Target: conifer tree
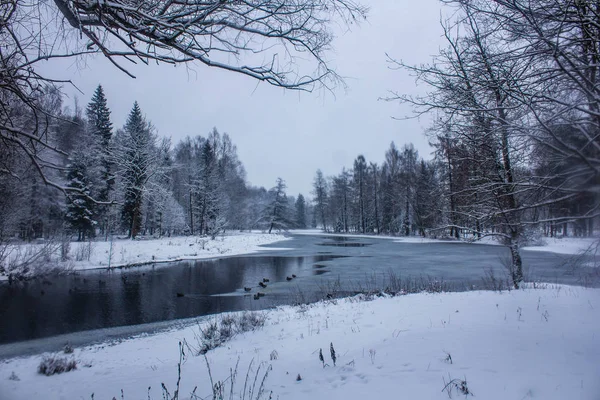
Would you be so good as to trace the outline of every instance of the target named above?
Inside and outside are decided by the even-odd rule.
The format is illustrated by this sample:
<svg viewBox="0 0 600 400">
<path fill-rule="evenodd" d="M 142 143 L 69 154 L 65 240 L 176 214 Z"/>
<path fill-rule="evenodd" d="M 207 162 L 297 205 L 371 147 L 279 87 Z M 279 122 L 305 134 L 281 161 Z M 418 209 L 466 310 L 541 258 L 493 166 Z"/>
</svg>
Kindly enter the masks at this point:
<svg viewBox="0 0 600 400">
<path fill-rule="evenodd" d="M 297 199 L 295 203 L 295 217 L 296 227 L 302 229 L 306 229 L 306 205 L 304 197 L 302 194 L 299 194 Z"/>
<path fill-rule="evenodd" d="M 143 198 L 146 185 L 152 174 L 156 161 L 157 153 L 155 144 L 156 138 L 149 123 L 145 119 L 137 102 L 135 102 L 126 122 L 118 145 L 117 158 L 118 165 L 121 172 L 124 195 L 123 206 L 121 212 L 121 221 L 124 228 L 128 230 L 128 237 L 134 239 L 141 230 Z"/>
<path fill-rule="evenodd" d="M 67 187 L 72 189 L 67 197 L 67 206 L 65 219 L 70 229 L 77 232 L 79 241 L 83 241 L 87 237 L 92 237 L 96 223 L 94 219 L 94 203 L 90 196 L 89 180 L 88 176 L 87 165 L 85 158 L 76 153 L 68 167 L 67 181 L 68 179 Z"/>
<path fill-rule="evenodd" d="M 267 221 L 269 228 L 268 233 L 271 233 L 273 229 L 288 229 L 291 224 L 288 216 L 290 215 L 288 207 L 287 196 L 285 191 L 287 187 L 284 180 L 281 178 L 277 178 L 276 185 L 269 192 L 270 200 L 265 210 L 263 219 Z"/>
<path fill-rule="evenodd" d="M 110 120 L 110 111 L 107 105 L 107 100 L 101 85 L 98 85 L 86 110 L 88 125 L 88 130 L 93 139 L 95 150 L 97 150 L 95 163 L 98 169 L 98 180 L 95 192 L 93 195 L 96 199 L 102 202 L 109 202 L 110 193 L 113 189 L 115 181 L 110 153 L 110 147 L 112 135 L 112 124 Z M 101 222 L 100 227 L 103 232 L 107 229 L 108 206 L 97 207 L 97 217 Z"/>
</svg>

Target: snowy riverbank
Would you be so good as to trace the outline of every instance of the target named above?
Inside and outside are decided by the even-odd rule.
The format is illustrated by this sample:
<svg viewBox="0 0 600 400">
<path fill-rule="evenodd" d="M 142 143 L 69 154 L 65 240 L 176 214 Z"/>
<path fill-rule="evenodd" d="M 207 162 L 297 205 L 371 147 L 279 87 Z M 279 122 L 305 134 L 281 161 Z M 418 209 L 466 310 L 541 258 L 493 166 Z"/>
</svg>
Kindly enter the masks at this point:
<svg viewBox="0 0 600 400">
<path fill-rule="evenodd" d="M 50 250 L 54 265 L 59 265 L 67 269 L 82 270 L 100 268 L 116 268 L 134 265 L 153 263 L 200 259 L 246 254 L 267 249 L 260 246 L 286 240 L 285 235 L 252 232 L 250 233 L 229 233 L 212 240 L 210 238 L 191 236 L 133 240 L 127 239 L 117 239 L 110 241 L 71 242 L 68 246 L 67 261 L 60 261 L 62 247 L 60 243 L 46 244 L 25 244 L 11 246 L 7 261 L 17 258 L 27 259 L 28 255 L 37 253 L 45 246 Z"/>
<path fill-rule="evenodd" d="M 564 238 L 541 238 L 539 244 L 535 245 L 526 246 L 522 248 L 523 250 L 534 251 L 542 251 L 563 254 L 580 254 L 586 252 L 593 256 L 595 254 L 600 255 L 600 238 L 588 238 L 566 237 Z M 295 234 L 304 235 L 314 235 L 334 237 L 367 238 L 389 240 L 393 240 L 399 243 L 413 243 L 417 244 L 432 243 L 467 243 L 491 245 L 500 245 L 496 237 L 488 236 L 476 241 L 466 241 L 426 238 L 418 236 L 411 236 L 405 237 L 399 236 L 373 235 L 346 233 L 327 233 L 317 229 L 308 229 L 304 230 L 297 230 L 291 231 Z"/>
<path fill-rule="evenodd" d="M 266 326 L 254 332 L 244 333 L 207 354 L 214 383 L 222 380 L 227 399 L 231 384 L 230 371 L 239 362 L 233 398 L 240 398 L 247 378 L 246 393 L 253 387 L 256 396 L 264 372 L 271 368 L 265 382 L 265 398 L 282 399 L 329 399 L 360 400 L 372 398 L 448 399 L 448 394 L 441 389 L 451 380 L 465 381 L 474 398 L 494 400 L 538 398 L 547 400 L 572 399 L 595 400 L 600 394 L 600 348 L 597 344 L 600 333 L 600 290 L 563 286 L 553 286 L 545 289 L 527 289 L 502 293 L 479 292 L 420 294 L 364 301 L 349 299 L 300 307 L 284 307 L 268 312 Z M 178 343 L 183 339 L 195 344 L 194 334 L 199 329 L 191 327 L 99 346 L 77 349 L 72 356 L 78 363 L 75 371 L 47 377 L 36 372 L 42 356 L 13 359 L 0 362 L 0 398 L 13 400 L 46 399 L 89 399 L 94 392 L 94 399 L 121 399 L 121 388 L 125 399 L 162 399 L 161 382 L 173 393 L 177 381 Z M 202 356 L 194 356 L 188 352 L 182 365 L 180 399 L 188 399 L 195 386 L 198 398 L 212 398 L 206 362 Z M 330 354 L 331 342 L 336 350 L 337 362 L 334 367 Z M 319 349 L 323 350 L 325 369 L 319 360 Z M 260 364 L 261 370 L 256 385 L 253 380 Z M 454 387 L 453 398 L 464 398 Z M 248 367 L 251 361 L 253 366 L 247 379 Z"/>
</svg>

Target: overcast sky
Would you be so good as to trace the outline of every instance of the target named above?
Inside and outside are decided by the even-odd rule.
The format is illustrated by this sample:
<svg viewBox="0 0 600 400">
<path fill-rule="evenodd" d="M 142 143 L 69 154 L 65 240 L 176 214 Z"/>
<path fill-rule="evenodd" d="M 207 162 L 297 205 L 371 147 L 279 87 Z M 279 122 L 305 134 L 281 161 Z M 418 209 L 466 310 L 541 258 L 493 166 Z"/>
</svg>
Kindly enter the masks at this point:
<svg viewBox="0 0 600 400">
<path fill-rule="evenodd" d="M 103 84 L 115 127 L 122 127 L 135 99 L 161 136 L 171 137 L 174 144 L 185 136 L 206 135 L 214 127 L 229 134 L 238 148 L 238 154 L 246 169 L 248 181 L 254 185 L 272 187 L 277 177 L 282 177 L 288 184 L 288 195 L 304 194 L 310 196 L 312 180 L 318 167 L 328 176 L 339 173 L 344 166 L 351 167 L 356 155 L 363 154 L 369 162 L 381 163 L 392 140 L 400 147 L 405 143 L 412 142 L 422 156 L 429 159 L 431 150 L 423 133 L 428 124 L 427 120 L 393 120 L 392 116 L 403 117 L 410 113 L 409 107 L 377 100 L 391 90 L 414 93 L 426 89 L 415 87 L 414 79 L 404 72 L 390 70 L 386 62 L 385 52 L 410 64 L 427 63 L 442 45 L 439 0 L 362 0 L 371 8 L 367 22 L 347 33 L 340 32 L 334 43 L 335 51 L 329 55 L 339 74 L 346 77 L 347 90 L 339 89 L 334 96 L 325 92 L 303 93 L 276 88 L 233 73 L 197 65 L 191 70 L 183 66 L 143 66 L 130 69 L 138 78 L 129 78 L 100 56 L 86 60 L 86 64 L 70 61 L 45 66 L 55 77 L 70 78 L 84 94 L 77 94 L 82 107 L 87 104 L 96 86 Z M 72 105 L 75 91 L 65 87 L 68 98 L 65 105 Z"/>
</svg>

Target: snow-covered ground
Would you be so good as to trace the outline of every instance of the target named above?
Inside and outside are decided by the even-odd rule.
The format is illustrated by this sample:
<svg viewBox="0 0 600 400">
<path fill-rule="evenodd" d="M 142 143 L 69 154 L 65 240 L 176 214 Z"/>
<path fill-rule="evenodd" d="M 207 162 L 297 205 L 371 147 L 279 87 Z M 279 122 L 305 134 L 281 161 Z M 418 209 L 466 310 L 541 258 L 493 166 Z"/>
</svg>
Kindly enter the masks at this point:
<svg viewBox="0 0 600 400">
<path fill-rule="evenodd" d="M 181 237 L 165 237 L 158 239 L 145 239 L 139 240 L 117 239 L 111 241 L 70 242 L 68 260 L 62 264 L 76 270 L 99 268 L 118 267 L 155 262 L 177 261 L 184 259 L 200 259 L 251 253 L 266 249 L 259 246 L 285 240 L 288 238 L 280 234 L 269 234 L 254 232 L 248 233 L 231 233 L 214 239 L 191 236 Z M 44 244 L 26 244 L 16 246 L 12 249 L 9 257 L 15 257 L 19 255 L 23 257 L 40 249 Z M 54 257 L 60 258 L 60 243 L 54 246 L 55 252 Z"/>
<path fill-rule="evenodd" d="M 474 292 L 412 295 L 366 301 L 347 299 L 301 307 L 284 307 L 268 312 L 266 326 L 258 331 L 241 334 L 223 346 L 208 352 L 207 358 L 214 383 L 222 381 L 226 399 L 231 386 L 230 370 L 238 366 L 233 398 L 241 400 L 246 380 L 246 399 L 252 389 L 256 398 L 265 371 L 271 368 L 265 381 L 265 398 L 279 399 L 350 400 L 407 398 L 412 399 L 448 399 L 448 394 L 443 389 L 445 383 L 464 381 L 475 399 L 497 400 L 526 399 L 562 400 L 567 399 L 596 400 L 600 398 L 600 290 L 565 286 L 554 286 L 543 289 L 525 289 L 508 292 Z M 124 399 L 162 399 L 161 382 L 173 394 L 177 380 L 178 343 L 184 339 L 193 344 L 196 327 L 134 338 L 117 343 L 78 349 L 70 357 L 78 361 L 77 370 L 48 377 L 36 373 L 41 355 L 0 361 L 0 398 L 8 400 L 63 399 L 105 399 Z M 181 367 L 180 399 L 188 399 L 195 386 L 197 398 L 213 398 L 205 358 L 188 353 Z M 330 343 L 335 347 L 337 362 L 334 367 L 330 354 Z M 321 348 L 326 365 L 324 369 L 318 357 Z M 453 388 L 452 398 L 466 398 Z"/>
</svg>

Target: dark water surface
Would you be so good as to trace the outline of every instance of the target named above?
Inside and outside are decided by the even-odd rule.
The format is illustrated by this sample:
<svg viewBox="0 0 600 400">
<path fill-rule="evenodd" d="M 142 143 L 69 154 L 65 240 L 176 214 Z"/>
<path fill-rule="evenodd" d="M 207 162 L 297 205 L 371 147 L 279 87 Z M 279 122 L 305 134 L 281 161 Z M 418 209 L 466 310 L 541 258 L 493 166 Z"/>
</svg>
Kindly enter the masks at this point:
<svg viewBox="0 0 600 400">
<path fill-rule="evenodd" d="M 257 309 L 288 302 L 287 293 L 272 287 L 284 282 L 290 286 L 286 278 L 292 275 L 306 275 L 312 273 L 312 265 L 336 258 L 330 255 L 318 255 L 310 257 L 256 257 L 235 257 L 213 260 L 191 261 L 132 268 L 113 271 L 97 270 L 33 281 L 20 285 L 0 285 L 0 343 L 38 338 L 79 331 L 193 317 L 228 311 Z M 251 295 L 259 290 L 270 295 L 257 301 Z M 266 289 L 257 285 L 265 278 L 270 280 Z M 244 287 L 252 288 L 250 292 L 245 292 Z"/>
<path fill-rule="evenodd" d="M 370 238 L 347 238 L 304 236 L 293 236 L 290 240 L 265 247 L 286 249 L 215 260 L 191 261 L 132 268 L 114 271 L 96 270 L 32 281 L 22 285 L 0 285 L 0 343 L 8 343 L 96 329 L 118 327 L 195 317 L 227 311 L 264 309 L 275 305 L 310 300 L 317 294 L 323 295 L 334 288 L 350 291 L 384 285 L 391 274 L 402 279 L 436 279 L 471 287 L 480 283 L 487 270 L 493 269 L 499 277 L 505 274 L 503 263 L 509 256 L 508 250 L 501 246 L 455 243 L 399 243 L 393 240 Z M 527 277 L 531 280 L 572 284 L 590 284 L 590 273 L 576 257 L 542 252 L 524 252 L 523 256 Z M 269 279 L 266 290 L 257 286 L 264 277 Z M 252 294 L 260 290 L 267 295 L 255 301 Z M 251 292 L 245 292 L 243 287 L 251 287 Z M 293 274 L 298 277 L 288 281 Z"/>
</svg>

